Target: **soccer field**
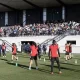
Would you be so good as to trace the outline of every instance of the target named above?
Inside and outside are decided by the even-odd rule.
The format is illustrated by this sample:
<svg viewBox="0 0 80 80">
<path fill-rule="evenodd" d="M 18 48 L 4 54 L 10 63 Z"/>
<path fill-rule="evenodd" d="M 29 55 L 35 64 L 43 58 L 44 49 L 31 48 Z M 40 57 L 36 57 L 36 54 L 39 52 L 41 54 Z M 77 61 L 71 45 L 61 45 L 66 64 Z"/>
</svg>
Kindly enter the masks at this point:
<svg viewBox="0 0 80 80">
<path fill-rule="evenodd" d="M 74 55 L 74 58 L 70 60 L 66 63 L 64 62 L 65 58 L 64 60 L 64 55 L 61 55 L 60 61 L 61 65 L 61 68 L 62 74 L 58 74 L 58 71 L 56 63 L 55 62 L 54 73 L 52 76 L 50 73 L 50 60 L 49 62 L 47 55 L 46 58 L 46 62 L 43 61 L 43 56 L 41 60 L 38 60 L 38 64 L 39 68 L 37 71 L 35 68 L 35 64 L 33 64 L 33 68 L 32 70 L 28 70 L 29 62 L 29 56 L 25 54 L 21 55 L 23 54 L 18 54 L 19 59 L 17 68 L 15 65 L 15 61 L 14 63 L 11 63 L 11 54 L 8 54 L 7 52 L 7 57 L 5 58 L 0 58 L 0 80 L 80 80 L 80 55 Z M 75 65 L 75 61 L 77 58 L 78 63 L 76 64 Z"/>
</svg>

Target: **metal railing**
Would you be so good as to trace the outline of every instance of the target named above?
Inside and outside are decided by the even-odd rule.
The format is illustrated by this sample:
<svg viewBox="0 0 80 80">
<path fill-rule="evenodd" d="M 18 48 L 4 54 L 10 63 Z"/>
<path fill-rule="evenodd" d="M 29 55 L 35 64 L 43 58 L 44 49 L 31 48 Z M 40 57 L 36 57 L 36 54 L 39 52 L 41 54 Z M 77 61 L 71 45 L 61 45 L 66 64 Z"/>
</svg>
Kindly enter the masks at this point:
<svg viewBox="0 0 80 80">
<path fill-rule="evenodd" d="M 45 40 L 45 41 L 40 44 L 42 47 L 45 43 L 46 47 L 50 41 L 52 43 L 53 40 L 56 40 L 56 42 L 60 41 L 62 39 L 68 35 L 70 35 L 68 34 L 72 31 L 70 29 L 66 31 L 65 30 L 63 34 L 55 36 L 54 38 Z"/>
<path fill-rule="evenodd" d="M 2 43 L 5 43 L 6 47 L 7 50 L 11 52 L 12 50 L 12 46 L 8 41 L 0 39 L 1 42 L 2 40 Z"/>
</svg>

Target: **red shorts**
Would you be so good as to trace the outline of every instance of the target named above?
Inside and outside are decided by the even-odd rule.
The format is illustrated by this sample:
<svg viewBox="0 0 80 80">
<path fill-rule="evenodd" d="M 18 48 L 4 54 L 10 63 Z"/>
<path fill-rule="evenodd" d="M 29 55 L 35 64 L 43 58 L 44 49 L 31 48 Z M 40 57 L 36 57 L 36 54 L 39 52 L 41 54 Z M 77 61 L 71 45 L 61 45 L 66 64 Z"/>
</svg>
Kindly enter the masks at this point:
<svg viewBox="0 0 80 80">
<path fill-rule="evenodd" d="M 16 53 L 12 53 L 12 55 L 16 55 Z"/>
</svg>

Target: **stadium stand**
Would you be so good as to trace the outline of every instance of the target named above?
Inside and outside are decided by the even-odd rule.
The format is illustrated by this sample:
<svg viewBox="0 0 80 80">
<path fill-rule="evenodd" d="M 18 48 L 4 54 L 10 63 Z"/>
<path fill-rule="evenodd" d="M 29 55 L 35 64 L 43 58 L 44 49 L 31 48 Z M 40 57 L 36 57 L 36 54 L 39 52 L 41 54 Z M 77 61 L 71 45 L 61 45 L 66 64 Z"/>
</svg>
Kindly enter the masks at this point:
<svg viewBox="0 0 80 80">
<path fill-rule="evenodd" d="M 80 33 L 80 24 L 76 22 L 72 22 L 74 21 L 71 22 L 70 20 L 69 24 L 68 22 L 58 23 L 54 23 L 40 24 L 34 24 L 26 25 L 23 27 L 22 27 L 19 25 L 12 26 L 2 27 L 0 29 L 0 36 L 4 37 L 3 36 L 5 37 L 8 36 L 14 37 L 17 36 L 33 36 L 48 35 L 58 35 L 62 34 L 67 30 L 71 29 L 73 30 L 69 33 L 72 35 L 79 35 Z"/>
</svg>

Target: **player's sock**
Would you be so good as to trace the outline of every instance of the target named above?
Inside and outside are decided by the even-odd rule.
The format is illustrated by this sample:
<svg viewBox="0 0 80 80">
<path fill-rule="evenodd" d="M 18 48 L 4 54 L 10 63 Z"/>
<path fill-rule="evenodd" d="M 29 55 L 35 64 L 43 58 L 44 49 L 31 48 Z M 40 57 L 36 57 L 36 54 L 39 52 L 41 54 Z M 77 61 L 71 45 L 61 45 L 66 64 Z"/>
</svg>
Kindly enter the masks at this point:
<svg viewBox="0 0 80 80">
<path fill-rule="evenodd" d="M 31 67 L 29 67 L 29 70 L 31 70 Z"/>
</svg>

